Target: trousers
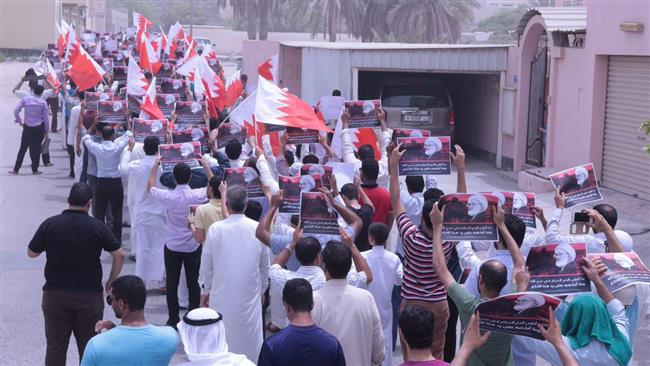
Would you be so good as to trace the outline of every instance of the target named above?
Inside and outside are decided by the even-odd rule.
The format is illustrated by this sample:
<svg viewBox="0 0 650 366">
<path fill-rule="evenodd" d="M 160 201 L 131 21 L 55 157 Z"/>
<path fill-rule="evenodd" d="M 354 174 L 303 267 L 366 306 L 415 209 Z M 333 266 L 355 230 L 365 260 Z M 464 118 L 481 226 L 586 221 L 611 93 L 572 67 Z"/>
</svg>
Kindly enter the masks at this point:
<svg viewBox="0 0 650 366">
<path fill-rule="evenodd" d="M 29 156 L 30 154 L 32 172 L 38 171 L 41 148 L 41 144 L 44 138 L 44 129 L 43 125 L 33 127 L 25 126 L 23 129 L 21 137 L 21 142 L 14 167 L 14 171 L 18 172 L 22 165 L 26 151 L 29 149 Z"/>
<path fill-rule="evenodd" d="M 106 216 L 107 206 L 110 202 L 110 208 L 113 220 L 112 224 L 110 226 L 114 235 L 121 243 L 122 235 L 122 215 L 124 192 L 121 178 L 97 178 L 97 184 L 95 190 L 95 200 L 96 204 L 95 209 L 95 217 L 105 222 Z"/>
<path fill-rule="evenodd" d="M 178 289 L 181 275 L 181 266 L 185 268 L 185 275 L 189 296 L 189 302 L 188 311 L 198 308 L 200 303 L 200 287 L 198 282 L 201 259 L 202 247 L 200 246 L 193 252 L 178 252 L 169 249 L 165 245 L 164 252 L 164 261 L 166 273 L 166 298 L 168 309 L 168 316 L 167 325 L 175 327 L 180 320 L 179 313 Z"/>
<path fill-rule="evenodd" d="M 104 305 L 102 292 L 71 292 L 56 290 L 43 290 L 42 309 L 44 317 L 45 334 L 47 343 L 45 361 L 45 366 L 65 366 L 68 346 L 71 334 L 74 334 L 79 354 L 81 359 L 87 343 L 96 334 L 94 330 L 95 323 L 103 318 Z"/>
<path fill-rule="evenodd" d="M 52 132 L 56 132 L 57 130 L 58 125 L 58 121 L 59 101 L 58 96 L 53 96 L 55 97 L 48 98 L 46 101 L 50 108 L 52 113 L 51 123 L 51 127 L 50 128 Z"/>
</svg>

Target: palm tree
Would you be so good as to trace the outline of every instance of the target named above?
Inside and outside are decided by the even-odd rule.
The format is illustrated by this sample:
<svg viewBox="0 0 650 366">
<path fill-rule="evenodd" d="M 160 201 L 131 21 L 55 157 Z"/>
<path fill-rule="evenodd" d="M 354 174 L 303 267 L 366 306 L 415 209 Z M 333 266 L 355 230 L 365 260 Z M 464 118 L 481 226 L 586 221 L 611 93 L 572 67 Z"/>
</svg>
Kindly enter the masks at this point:
<svg viewBox="0 0 650 366">
<path fill-rule="evenodd" d="M 365 4 L 365 14 L 362 22 L 360 36 L 363 42 L 372 42 L 376 40 L 383 42 L 389 41 L 390 35 L 390 28 L 388 22 L 389 15 L 391 11 L 396 5 L 396 0 L 364 0 Z"/>
<path fill-rule="evenodd" d="M 342 20 L 345 20 L 348 33 L 356 36 L 360 36 L 363 16 L 362 13 L 365 7 L 365 0 L 313 0 L 311 1 L 302 1 L 296 4 L 293 13 L 293 17 L 302 17 L 307 13 L 311 27 L 312 37 L 320 33 L 328 37 L 329 42 L 335 42 L 337 34 Z"/>
<path fill-rule="evenodd" d="M 416 1 L 400 1 L 394 11 L 390 23 L 392 32 L 397 40 L 407 42 L 425 43 L 444 42 L 448 43 L 459 42 L 462 24 L 470 22 L 473 16 L 473 8 L 479 6 L 475 0 L 418 0 Z"/>
<path fill-rule="evenodd" d="M 246 29 L 249 40 L 255 40 L 257 35 L 256 23 L 257 23 L 257 0 L 230 0 L 230 3 L 233 8 L 233 15 L 235 19 L 243 19 L 246 24 Z M 222 7 L 226 7 L 223 4 Z"/>
</svg>

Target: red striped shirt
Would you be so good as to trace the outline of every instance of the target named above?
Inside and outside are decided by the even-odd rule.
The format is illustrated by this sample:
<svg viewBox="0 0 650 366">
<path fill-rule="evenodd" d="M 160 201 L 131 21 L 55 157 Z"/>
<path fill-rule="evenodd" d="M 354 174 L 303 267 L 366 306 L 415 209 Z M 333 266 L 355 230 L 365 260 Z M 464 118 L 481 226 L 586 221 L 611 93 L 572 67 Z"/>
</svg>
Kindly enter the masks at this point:
<svg viewBox="0 0 650 366">
<path fill-rule="evenodd" d="M 413 224 L 406 213 L 401 213 L 397 219 L 397 224 L 401 240 L 403 244 L 405 256 L 404 271 L 401 294 L 404 299 L 425 301 L 432 302 L 445 301 L 447 297 L 447 292 L 434 269 L 432 263 L 433 247 L 432 238 L 418 227 Z M 450 242 L 444 242 L 442 245 L 446 260 L 449 260 L 450 254 L 453 247 Z"/>
</svg>

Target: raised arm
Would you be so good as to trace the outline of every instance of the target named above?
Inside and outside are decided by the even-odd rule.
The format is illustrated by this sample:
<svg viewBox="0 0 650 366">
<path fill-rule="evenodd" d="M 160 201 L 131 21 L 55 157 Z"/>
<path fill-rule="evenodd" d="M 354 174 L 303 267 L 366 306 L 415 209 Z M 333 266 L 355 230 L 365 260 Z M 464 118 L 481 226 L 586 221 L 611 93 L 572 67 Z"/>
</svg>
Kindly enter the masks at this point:
<svg viewBox="0 0 650 366">
<path fill-rule="evenodd" d="M 154 161 L 154 163 L 150 172 L 147 182 L 147 191 L 151 193 L 151 189 L 155 186 L 155 183 L 160 163 L 160 157 L 157 157 Z"/>
<path fill-rule="evenodd" d="M 449 272 L 443 250 L 441 237 L 442 233 L 443 218 L 444 212 L 444 206 L 442 211 L 438 209 L 438 204 L 434 204 L 430 213 L 429 214 L 433 228 L 433 254 L 432 258 L 434 270 L 446 288 L 448 289 L 455 281 L 451 273 Z"/>
<path fill-rule="evenodd" d="M 467 191 L 465 169 L 465 155 L 463 150 L 459 145 L 455 145 L 456 154 L 450 153 L 453 162 L 456 167 L 457 173 L 457 193 L 466 193 Z"/>
<path fill-rule="evenodd" d="M 503 240 L 506 245 L 511 256 L 513 261 L 513 266 L 516 268 L 525 265 L 525 261 L 514 238 L 513 238 L 505 224 L 505 214 L 504 210 L 500 207 L 496 208 L 493 207 L 493 219 L 496 225 Z"/>
<path fill-rule="evenodd" d="M 483 345 L 487 340 L 491 333 L 488 331 L 481 335 L 479 326 L 480 322 L 479 314 L 477 311 L 471 318 L 463 334 L 463 342 L 459 350 L 454 357 L 450 365 L 451 366 L 464 366 L 468 363 L 471 353 L 477 348 Z"/>
<path fill-rule="evenodd" d="M 398 217 L 401 213 L 405 212 L 404 206 L 400 198 L 400 189 L 398 171 L 398 164 L 404 152 L 400 152 L 400 145 L 392 150 L 389 160 L 389 170 L 390 182 L 389 189 L 391 197 L 391 204 L 393 211 L 394 217 Z"/>
<path fill-rule="evenodd" d="M 271 206 L 265 215 L 262 216 L 257 227 L 255 235 L 262 243 L 270 247 L 271 245 L 271 226 L 273 218 L 279 207 L 282 200 L 283 194 L 281 190 L 272 195 L 270 203 L 271 203 Z"/>
<path fill-rule="evenodd" d="M 340 228 L 339 229 L 342 243 L 349 248 L 352 254 L 352 258 L 357 272 L 364 272 L 366 276 L 367 280 L 366 284 L 370 284 L 373 278 L 371 270 L 365 258 L 363 257 L 354 243 L 353 238 L 346 233 L 344 229 Z"/>
<path fill-rule="evenodd" d="M 364 191 L 361 186 L 361 181 L 359 177 L 355 175 L 354 181 L 355 189 L 356 187 L 359 196 L 365 204 L 366 204 L 372 208 L 373 213 L 374 215 L 375 209 L 375 208 L 372 202 Z"/>
<path fill-rule="evenodd" d="M 332 192 L 323 187 L 319 189 L 321 193 L 323 193 L 334 208 L 341 216 L 348 225 L 348 226 L 352 227 L 355 232 L 355 236 L 359 234 L 362 228 L 363 224 L 362 220 L 358 215 L 348 208 L 340 203 L 334 197 Z"/>
<path fill-rule="evenodd" d="M 588 223 L 588 226 L 591 227 L 594 232 L 603 232 L 606 237 L 607 241 L 607 246 L 606 250 L 609 252 L 625 252 L 624 248 L 622 244 L 615 233 L 615 231 L 608 223 L 602 215 L 597 211 L 592 209 L 588 209 L 587 212 L 592 222 Z"/>
<path fill-rule="evenodd" d="M 581 267 L 584 272 L 589 279 L 594 285 L 596 289 L 599 296 L 606 304 L 615 299 L 615 298 L 607 288 L 600 276 L 597 266 L 589 260 L 585 259 L 582 264 Z"/>
<path fill-rule="evenodd" d="M 300 240 L 303 236 L 303 232 L 301 226 L 301 222 L 299 221 L 298 225 L 294 231 L 293 235 L 292 240 L 288 247 L 285 247 L 276 257 L 273 264 L 277 264 L 283 267 L 285 267 L 291 255 L 295 249 L 298 240 Z"/>
<path fill-rule="evenodd" d="M 549 307 L 548 312 L 549 314 L 548 325 L 546 326 L 538 324 L 538 328 L 543 337 L 550 343 L 551 343 L 557 352 L 563 366 L 579 366 L 578 362 L 574 358 L 566 344 L 564 343 L 559 323 L 555 317 L 552 307 Z"/>
</svg>

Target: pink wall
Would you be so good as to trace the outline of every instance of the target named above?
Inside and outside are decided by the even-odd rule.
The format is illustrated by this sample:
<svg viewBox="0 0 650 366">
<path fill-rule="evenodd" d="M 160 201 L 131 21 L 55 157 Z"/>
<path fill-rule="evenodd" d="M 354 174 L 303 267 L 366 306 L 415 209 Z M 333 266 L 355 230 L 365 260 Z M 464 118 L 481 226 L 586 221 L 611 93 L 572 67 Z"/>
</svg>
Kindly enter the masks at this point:
<svg viewBox="0 0 650 366">
<path fill-rule="evenodd" d="M 584 49 L 551 47 L 548 115 L 549 127 L 547 141 L 547 151 L 546 166 L 559 170 L 587 162 L 593 162 L 598 172 L 601 171 L 605 105 L 607 76 L 607 55 L 639 55 L 650 56 L 650 2 L 627 0 L 587 1 L 587 33 Z M 514 170 L 522 169 L 525 161 L 525 148 L 528 108 L 530 57 L 539 36 L 540 26 L 544 25 L 542 16 L 535 16 L 530 21 L 522 37 L 520 52 L 513 48 L 513 53 L 518 53 L 520 58 L 518 62 L 509 63 L 508 75 L 513 69 L 518 68 L 518 89 L 515 138 L 504 138 L 504 157 L 514 152 Z M 646 29 L 641 33 L 622 32 L 618 25 L 623 21 L 634 21 L 643 23 Z"/>
<path fill-rule="evenodd" d="M 269 41 L 243 40 L 243 57 L 242 72 L 248 75 L 248 81 L 249 85 L 257 85 L 258 73 L 257 69 L 259 65 L 267 59 L 279 53 L 279 41 Z"/>
</svg>

